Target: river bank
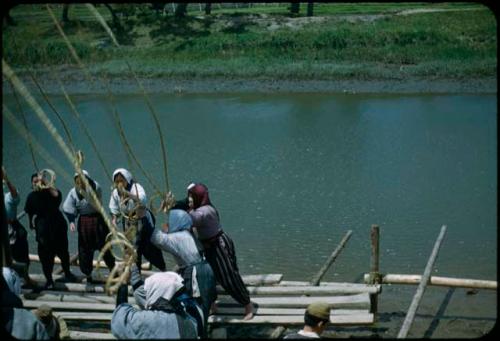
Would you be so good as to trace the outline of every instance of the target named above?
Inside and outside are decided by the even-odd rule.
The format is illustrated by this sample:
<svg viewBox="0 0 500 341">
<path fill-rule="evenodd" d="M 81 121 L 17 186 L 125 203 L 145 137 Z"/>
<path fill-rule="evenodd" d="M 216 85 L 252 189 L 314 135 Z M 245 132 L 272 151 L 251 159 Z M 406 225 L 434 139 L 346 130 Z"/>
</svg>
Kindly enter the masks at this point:
<svg viewBox="0 0 500 341">
<path fill-rule="evenodd" d="M 366 80 L 360 79 L 314 80 L 251 79 L 220 78 L 206 79 L 174 79 L 164 77 L 160 78 L 139 78 L 148 93 L 169 94 L 196 93 L 346 93 L 350 94 L 359 93 L 390 93 L 394 94 L 429 93 L 469 93 L 473 94 L 482 93 L 497 93 L 497 77 L 454 79 L 411 77 L 404 77 L 396 79 L 374 79 Z M 69 94 L 80 95 L 106 92 L 105 82 L 97 81 L 93 84 L 88 81 L 77 71 L 64 71 L 59 74 L 65 89 Z M 110 88 L 112 93 L 121 94 L 133 94 L 141 92 L 137 82 L 132 77 L 112 77 L 110 81 Z M 46 93 L 53 94 L 63 94 L 58 81 L 53 73 L 37 73 L 37 78 Z M 37 90 L 29 76 L 20 74 L 22 80 L 35 94 Z M 12 89 L 4 77 L 3 86 L 3 91 L 8 94 L 12 93 Z"/>
</svg>

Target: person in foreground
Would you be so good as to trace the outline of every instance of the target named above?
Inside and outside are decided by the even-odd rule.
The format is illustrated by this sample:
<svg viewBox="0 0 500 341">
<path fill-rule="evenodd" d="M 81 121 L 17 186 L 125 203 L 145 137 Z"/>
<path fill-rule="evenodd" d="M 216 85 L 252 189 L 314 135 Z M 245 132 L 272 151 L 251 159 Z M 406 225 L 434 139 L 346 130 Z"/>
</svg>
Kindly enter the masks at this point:
<svg viewBox="0 0 500 341">
<path fill-rule="evenodd" d="M 152 233 L 151 242 L 164 251 L 168 252 L 173 255 L 176 262 L 179 267 L 178 273 L 183 277 L 188 294 L 195 298 L 202 306 L 205 319 L 205 325 L 206 327 L 210 307 L 217 297 L 215 276 L 211 267 L 205 259 L 201 246 L 196 238 L 191 234 L 192 219 L 186 211 L 178 209 L 169 210 L 168 217 L 168 222 L 165 227 L 167 234 L 156 228 Z M 207 337 L 205 333 L 202 337 Z"/>
<path fill-rule="evenodd" d="M 320 338 L 321 333 L 325 330 L 327 326 L 330 321 L 330 313 L 331 307 L 328 303 L 317 302 L 309 305 L 306 310 L 304 317 L 305 324 L 302 330 L 300 330 L 296 333 L 286 335 L 283 339 L 293 339 L 316 338 Z"/>
<path fill-rule="evenodd" d="M 203 323 L 204 319 L 202 310 L 198 303 L 186 293 L 181 276 L 174 272 L 161 272 L 153 274 L 143 282 L 136 265 L 134 264 L 131 271 L 131 284 L 134 291 L 134 295 L 137 305 L 142 309 L 137 309 L 128 303 L 128 287 L 125 283 L 118 288 L 116 306 L 112 316 L 111 325 L 112 334 L 119 339 L 195 339 L 201 336 L 204 328 Z"/>
</svg>

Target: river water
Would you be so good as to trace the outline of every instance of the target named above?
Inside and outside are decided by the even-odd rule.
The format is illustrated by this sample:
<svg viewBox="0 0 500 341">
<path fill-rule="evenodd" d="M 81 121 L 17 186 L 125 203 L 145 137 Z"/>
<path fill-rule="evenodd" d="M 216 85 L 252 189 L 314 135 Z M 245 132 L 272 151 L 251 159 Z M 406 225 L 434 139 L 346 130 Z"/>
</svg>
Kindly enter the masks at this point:
<svg viewBox="0 0 500 341">
<path fill-rule="evenodd" d="M 451 95 L 253 94 L 197 95 L 152 95 L 166 142 L 170 186 L 177 198 L 183 197 L 189 181 L 201 181 L 209 187 L 212 201 L 219 210 L 223 227 L 235 242 L 239 267 L 243 274 L 283 273 L 288 280 L 308 280 L 321 266 L 349 229 L 353 231 L 352 237 L 323 280 L 332 281 L 360 281 L 361 274 L 370 271 L 370 225 L 380 224 L 380 266 L 383 273 L 422 274 L 442 224 L 448 227 L 433 273 L 444 276 L 496 280 L 497 258 L 497 112 L 495 95 Z M 165 187 L 159 138 L 143 97 L 139 95 L 117 95 L 116 100 L 123 127 L 134 153 L 157 186 Z M 105 96 L 97 95 L 73 96 L 79 111 L 101 152 L 109 169 L 129 166 L 113 117 L 111 107 Z M 5 118 L 3 124 L 3 162 L 13 183 L 18 186 L 23 198 L 21 208 L 29 190 L 30 176 L 34 169 L 27 143 Z M 102 185 L 105 208 L 108 203 L 111 185 L 89 142 L 62 96 L 50 96 L 68 126 L 75 144 L 86 155 L 84 167 Z M 71 176 L 71 166 L 33 112 L 24 104 L 30 131 Z M 134 164 L 130 170 L 151 195 L 154 188 Z M 44 108 L 59 132 L 64 136 L 63 126 L 45 103 Z M 57 184 L 65 196 L 71 185 L 59 174 Z M 4 104 L 16 112 L 16 103 L 11 95 L 4 95 Z M 76 252 L 76 234 L 70 233 L 70 253 Z M 37 162 L 43 167 L 55 168 L 37 155 Z M 36 253 L 35 241 L 31 239 L 30 252 Z"/>
</svg>

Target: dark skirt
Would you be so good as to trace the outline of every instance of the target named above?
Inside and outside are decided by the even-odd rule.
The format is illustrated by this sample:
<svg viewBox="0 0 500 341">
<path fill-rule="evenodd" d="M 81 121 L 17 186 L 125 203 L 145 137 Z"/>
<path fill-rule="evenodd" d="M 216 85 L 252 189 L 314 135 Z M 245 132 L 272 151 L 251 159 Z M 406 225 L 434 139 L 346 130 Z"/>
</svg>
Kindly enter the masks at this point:
<svg viewBox="0 0 500 341">
<path fill-rule="evenodd" d="M 223 232 L 216 238 L 215 238 L 205 250 L 205 254 L 208 262 L 212 268 L 216 278 L 216 280 L 226 291 L 230 295 L 239 303 L 246 306 L 250 301 L 249 293 L 242 279 L 238 269 L 234 244 L 230 237 Z"/>
</svg>

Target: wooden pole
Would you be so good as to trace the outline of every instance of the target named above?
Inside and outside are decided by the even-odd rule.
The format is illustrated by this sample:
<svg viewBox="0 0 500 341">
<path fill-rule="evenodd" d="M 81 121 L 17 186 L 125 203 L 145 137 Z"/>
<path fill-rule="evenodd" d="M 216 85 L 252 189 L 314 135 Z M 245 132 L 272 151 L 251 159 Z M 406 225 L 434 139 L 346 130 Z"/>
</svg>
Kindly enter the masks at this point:
<svg viewBox="0 0 500 341">
<path fill-rule="evenodd" d="M 323 266 L 318 272 L 312 279 L 310 282 L 311 285 L 318 286 L 320 282 L 321 279 L 335 260 L 346 243 L 349 239 L 352 233 L 352 230 L 348 230 L 346 234 L 340 243 L 327 260 Z"/>
<path fill-rule="evenodd" d="M 425 269 L 420 283 L 414 296 L 407 314 L 397 338 L 406 338 L 413 322 L 417 309 L 427 285 L 431 276 L 431 272 L 444 236 L 446 231 L 446 226 L 442 225 L 440 233 L 436 241 L 430 257 L 428 261 Z"/>
<path fill-rule="evenodd" d="M 485 280 L 471 279 L 457 278 L 445 277 L 431 276 L 428 285 L 450 287 L 452 287 L 497 290 L 497 281 Z M 386 274 L 381 276 L 381 284 L 419 284 L 421 281 L 422 275 L 400 274 Z M 365 283 L 370 283 L 371 274 L 365 274 L 364 279 Z"/>
<path fill-rule="evenodd" d="M 371 226 L 371 251 L 370 274 L 370 278 L 368 282 L 370 284 L 380 284 L 379 257 L 379 226 L 375 224 Z M 374 314 L 378 311 L 378 294 L 371 294 L 370 297 L 371 303 L 371 307 L 370 312 Z"/>
</svg>

